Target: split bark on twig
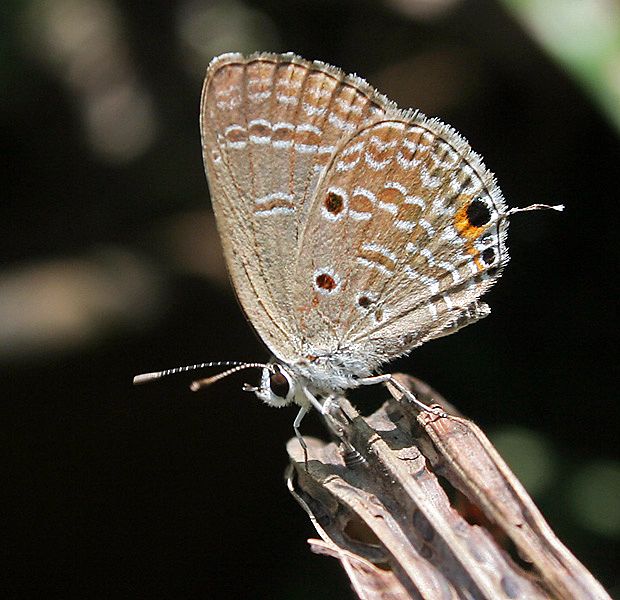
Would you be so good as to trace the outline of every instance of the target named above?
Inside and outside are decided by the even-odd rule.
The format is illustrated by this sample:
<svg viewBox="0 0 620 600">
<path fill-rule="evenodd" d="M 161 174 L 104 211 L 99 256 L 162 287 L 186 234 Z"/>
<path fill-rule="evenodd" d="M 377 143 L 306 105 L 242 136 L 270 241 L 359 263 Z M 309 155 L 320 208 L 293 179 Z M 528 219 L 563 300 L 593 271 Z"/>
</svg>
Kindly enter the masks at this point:
<svg viewBox="0 0 620 600">
<path fill-rule="evenodd" d="M 609 599 L 604 589 L 556 537 L 524 489 L 478 427 L 462 417 L 442 417 L 418 410 L 400 397 L 400 393 L 390 390 L 394 397 L 368 418 L 361 417 L 344 397 L 324 419 L 337 441 L 329 444 L 307 437 L 309 459 L 307 469 L 299 442 L 293 438 L 287 446 L 291 462 L 286 475 L 289 489 L 311 518 L 321 540 L 308 540 L 313 551 L 338 557 L 360 599 L 516 598 Z M 427 404 L 438 404 L 451 413 L 451 406 L 433 390 L 415 378 L 399 375 L 399 380 Z"/>
</svg>

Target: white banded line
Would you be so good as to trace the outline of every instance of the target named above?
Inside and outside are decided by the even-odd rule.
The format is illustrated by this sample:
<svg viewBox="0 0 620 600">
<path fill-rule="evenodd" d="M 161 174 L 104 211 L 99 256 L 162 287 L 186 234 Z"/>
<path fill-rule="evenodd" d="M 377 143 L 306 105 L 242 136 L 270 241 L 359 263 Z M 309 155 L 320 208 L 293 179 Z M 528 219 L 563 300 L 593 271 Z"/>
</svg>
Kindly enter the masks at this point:
<svg viewBox="0 0 620 600">
<path fill-rule="evenodd" d="M 385 202 L 381 200 L 378 200 L 377 205 L 377 207 L 388 212 L 394 216 L 398 213 L 399 208 L 398 205 L 391 203 Z"/>
<path fill-rule="evenodd" d="M 465 163 L 461 169 L 461 172 L 466 176 L 470 177 L 472 180 L 477 179 L 477 175 L 474 170 L 469 164 Z"/>
<path fill-rule="evenodd" d="M 323 116 L 326 112 L 326 108 L 316 107 L 306 102 L 302 102 L 302 106 L 305 113 L 309 116 L 316 116 L 314 115 Z"/>
<path fill-rule="evenodd" d="M 427 131 L 427 130 L 417 125 L 415 125 L 410 128 L 408 133 L 413 134 L 414 134 L 419 137 L 424 133 Z"/>
<path fill-rule="evenodd" d="M 352 219 L 360 221 L 369 220 L 372 218 L 372 213 L 363 211 L 358 211 L 351 209 L 350 208 L 348 214 Z"/>
<path fill-rule="evenodd" d="M 319 146 L 318 153 L 319 154 L 332 154 L 335 150 L 335 146 L 331 145 L 328 145 L 324 146 Z"/>
<path fill-rule="evenodd" d="M 398 182 L 394 181 L 389 181 L 385 183 L 384 188 L 389 189 L 394 189 L 400 192 L 403 196 L 407 196 L 408 192 L 407 188 L 403 185 Z"/>
<path fill-rule="evenodd" d="M 431 205 L 431 210 L 436 214 L 443 216 L 453 216 L 456 212 L 456 208 L 453 206 L 445 205 L 443 198 L 439 197 L 434 199 Z"/>
<path fill-rule="evenodd" d="M 452 225 L 445 226 L 440 238 L 442 241 L 446 241 L 456 246 L 462 246 L 464 243 L 457 231 Z"/>
<path fill-rule="evenodd" d="M 352 198 L 356 196 L 361 196 L 367 199 L 374 205 L 377 203 L 377 199 L 375 195 L 368 190 L 359 186 L 353 189 Z M 356 211 L 352 209 L 349 209 L 349 216 L 356 220 L 369 220 L 372 216 L 372 212 L 362 211 Z"/>
<path fill-rule="evenodd" d="M 392 162 L 392 157 L 390 157 L 381 161 L 376 161 L 372 155 L 368 151 L 364 151 L 364 156 L 366 163 L 373 169 L 378 171 L 383 169 Z"/>
<path fill-rule="evenodd" d="M 225 128 L 223 132 L 224 136 L 228 136 L 231 132 L 235 131 L 246 132 L 246 128 L 239 124 L 231 124 Z"/>
<path fill-rule="evenodd" d="M 335 147 L 331 145 L 329 146 L 322 146 L 314 144 L 303 144 L 295 143 L 295 150 L 302 154 L 316 154 L 314 153 L 323 154 L 330 154 L 334 151 Z"/>
<path fill-rule="evenodd" d="M 407 275 L 413 281 L 420 280 L 423 284 L 428 285 L 432 294 L 437 294 L 439 291 L 439 282 L 437 279 L 424 275 L 413 269 L 409 265 L 405 265 L 404 270 Z"/>
<path fill-rule="evenodd" d="M 355 153 L 361 151 L 364 147 L 365 143 L 364 141 L 360 141 L 356 143 L 351 145 L 350 145 L 342 151 L 341 156 L 348 156 Z"/>
<path fill-rule="evenodd" d="M 349 133 L 353 133 L 358 128 L 353 124 L 348 122 L 342 119 L 334 113 L 330 112 L 326 120 L 332 125 L 340 129 Z"/>
<path fill-rule="evenodd" d="M 216 90 L 215 94 L 216 98 L 219 98 L 223 96 L 226 96 L 234 92 L 240 92 L 242 87 L 238 84 L 233 84 L 225 88 Z"/>
<path fill-rule="evenodd" d="M 335 101 L 340 107 L 348 111 L 353 114 L 357 115 L 361 115 L 363 111 L 362 107 L 350 104 L 350 101 L 340 97 L 338 97 Z"/>
<path fill-rule="evenodd" d="M 355 168 L 361 159 L 361 155 L 359 155 L 350 161 L 338 160 L 336 164 L 336 172 L 344 172 L 349 171 Z M 365 145 L 365 141 L 360 141 L 345 148 L 339 155 L 343 157 L 347 157 L 351 155 L 361 151 Z"/>
<path fill-rule="evenodd" d="M 293 123 L 281 121 L 272 124 L 272 129 L 275 133 L 276 130 L 283 129 L 294 131 L 296 127 Z M 299 127 L 301 126 L 296 126 Z"/>
<path fill-rule="evenodd" d="M 455 284 L 461 283 L 462 279 L 459 272 L 457 268 L 453 265 L 445 261 L 437 262 L 437 266 L 438 266 L 450 272 L 452 276 L 453 282 Z"/>
<path fill-rule="evenodd" d="M 360 160 L 361 156 L 358 157 L 349 162 L 346 162 L 341 160 L 336 163 L 336 172 L 340 173 L 349 171 L 355 168 L 358 164 Z"/>
<path fill-rule="evenodd" d="M 396 159 L 399 165 L 405 170 L 409 170 L 418 166 L 423 161 L 420 159 L 415 159 L 410 160 L 405 158 L 401 150 L 399 150 L 396 155 Z"/>
<path fill-rule="evenodd" d="M 260 92 L 248 93 L 248 99 L 253 102 L 261 102 L 271 97 L 272 93 L 272 91 L 264 91 Z"/>
<path fill-rule="evenodd" d="M 279 104 L 292 105 L 296 106 L 299 102 L 299 100 L 298 96 L 294 96 L 294 95 L 291 96 L 283 94 L 276 94 L 276 98 Z"/>
<path fill-rule="evenodd" d="M 259 136 L 251 134 L 249 137 L 249 141 L 257 145 L 267 145 L 271 143 L 271 136 Z"/>
<path fill-rule="evenodd" d="M 274 135 L 278 132 L 283 130 L 290 132 L 292 135 L 297 127 L 293 124 L 288 122 L 284 122 L 280 121 L 273 124 L 272 129 Z M 293 139 L 275 140 L 272 139 L 272 144 L 274 148 L 290 148 L 293 143 Z"/>
<path fill-rule="evenodd" d="M 370 268 L 374 268 L 386 275 L 386 276 L 391 277 L 394 272 L 386 267 L 382 264 L 377 262 L 371 261 L 362 257 L 357 257 L 357 262 L 361 264 Z"/>
<path fill-rule="evenodd" d="M 280 78 L 275 81 L 275 87 L 278 88 L 298 90 L 302 87 L 302 80 L 295 80 L 290 78 Z"/>
<path fill-rule="evenodd" d="M 248 87 L 253 86 L 255 86 L 266 83 L 271 86 L 271 77 L 269 78 L 254 77 L 252 78 L 248 78 L 247 81 L 247 85 Z"/>
<path fill-rule="evenodd" d="M 373 127 L 374 130 L 387 128 L 401 131 L 405 129 L 405 123 L 399 121 L 397 122 L 389 121 L 385 121 L 380 123 Z M 375 109 L 377 114 L 383 114 L 383 110 L 379 109 Z"/>
<path fill-rule="evenodd" d="M 271 135 L 258 135 L 249 133 L 249 140 L 253 143 L 259 145 L 265 145 L 271 143 Z M 258 119 L 249 120 L 247 128 L 249 132 L 252 127 L 259 126 L 267 127 L 270 131 L 272 128 L 272 123 L 266 119 L 258 118 Z"/>
<path fill-rule="evenodd" d="M 376 195 L 368 189 L 357 186 L 354 188 L 352 196 L 360 195 L 366 198 L 374 205 L 378 202 Z"/>
<path fill-rule="evenodd" d="M 296 126 L 296 130 L 302 132 L 309 132 L 314 133 L 320 136 L 322 135 L 322 131 L 316 126 L 312 124 L 308 123 L 303 123 Z M 290 125 L 295 128 L 295 126 L 291 124 L 287 124 Z"/>
<path fill-rule="evenodd" d="M 432 226 L 427 220 L 423 218 L 419 220 L 418 224 L 424 229 L 425 229 L 429 237 L 433 237 L 435 234 L 435 230 Z"/>
<path fill-rule="evenodd" d="M 460 190 L 461 194 L 470 195 L 480 195 L 483 189 L 481 183 L 481 182 L 475 180 L 471 180 L 470 184 L 464 187 Z"/>
<path fill-rule="evenodd" d="M 265 216 L 269 216 L 279 214 L 295 214 L 295 207 L 280 206 L 276 206 L 269 209 L 263 210 L 259 210 L 255 211 L 255 214 L 260 217 Z"/>
<path fill-rule="evenodd" d="M 404 197 L 404 203 L 410 205 L 416 205 L 423 209 L 427 208 L 426 207 L 426 203 L 421 197 L 413 195 L 408 195 L 408 191 L 407 188 L 398 182 L 391 181 L 386 183 L 384 187 L 387 189 L 395 189 L 401 193 Z"/>
<path fill-rule="evenodd" d="M 423 130 L 423 132 L 421 136 L 420 137 L 420 141 L 427 142 L 429 146 L 435 140 L 435 136 L 429 132 L 425 130 Z"/>
<path fill-rule="evenodd" d="M 472 167 L 469 164 L 465 163 L 461 168 L 458 179 L 459 186 L 458 186 L 457 190 L 459 190 L 463 193 L 467 194 L 475 192 L 479 186 L 478 178 Z M 469 179 L 469 184 L 464 183 Z"/>
<path fill-rule="evenodd" d="M 422 210 L 426 209 L 426 203 L 422 197 L 415 195 L 409 195 L 405 197 L 404 204 L 410 205 L 414 205 L 419 206 Z"/>
<path fill-rule="evenodd" d="M 448 185 L 450 191 L 457 195 L 456 198 L 461 192 L 463 184 L 460 177 L 457 174 L 457 177 L 454 177 L 449 180 Z"/>
<path fill-rule="evenodd" d="M 428 264 L 432 267 L 436 264 L 433 255 L 431 251 L 426 248 L 425 248 L 420 251 L 420 255 L 424 256 L 427 260 Z"/>
<path fill-rule="evenodd" d="M 333 93 L 333 89 L 329 90 L 321 87 L 310 87 L 305 90 L 304 94 L 307 94 L 312 97 L 316 99 L 326 98 L 330 98 Z"/>
<path fill-rule="evenodd" d="M 359 124 L 358 126 L 358 130 L 361 131 L 372 125 L 374 125 L 375 120 L 376 122 L 376 117 L 374 113 L 369 116 L 365 117 Z M 377 116 L 384 116 L 384 114 L 382 113 L 377 113 Z"/>
<path fill-rule="evenodd" d="M 233 110 L 241 105 L 241 98 L 233 98 L 227 101 L 216 101 L 216 107 L 220 110 L 224 111 L 229 110 Z"/>
<path fill-rule="evenodd" d="M 441 297 L 444 301 L 448 310 L 452 310 L 454 306 L 454 305 L 450 297 L 446 294 L 442 294 Z"/>
<path fill-rule="evenodd" d="M 362 249 L 365 250 L 378 253 L 382 255 L 392 261 L 396 263 L 398 261 L 398 257 L 391 251 L 386 247 L 372 242 L 362 244 Z"/>
<path fill-rule="evenodd" d="M 429 171 L 425 166 L 420 169 L 420 176 L 422 184 L 426 187 L 431 188 L 435 188 L 440 186 L 442 182 L 442 178 L 439 176 L 432 176 Z"/>
<path fill-rule="evenodd" d="M 416 227 L 416 223 L 410 221 L 397 219 L 393 221 L 393 225 L 398 229 L 403 230 L 407 232 L 412 232 L 415 228 Z"/>
<path fill-rule="evenodd" d="M 429 311 L 433 320 L 436 320 L 438 316 L 438 312 L 436 306 L 431 302 L 427 304 Z"/>
<path fill-rule="evenodd" d="M 290 193 L 276 191 L 261 197 L 255 199 L 255 204 L 264 204 L 271 201 L 276 200 L 290 201 L 291 203 L 294 199 L 294 196 Z"/>
<path fill-rule="evenodd" d="M 419 248 L 417 246 L 410 242 L 407 242 L 405 246 L 406 253 L 407 252 L 413 254 L 413 253 L 417 253 L 419 250 Z"/>
<path fill-rule="evenodd" d="M 248 129 L 248 130 L 253 127 L 257 125 L 262 125 L 270 129 L 272 128 L 272 122 L 268 120 L 262 118 L 259 118 L 255 119 L 249 120 L 247 125 Z"/>
<path fill-rule="evenodd" d="M 376 147 L 381 151 L 383 151 L 387 149 L 392 148 L 397 144 L 397 140 L 393 140 L 388 142 L 385 142 L 378 137 L 374 135 L 370 137 L 369 143 Z"/>
<path fill-rule="evenodd" d="M 316 144 L 306 144 L 296 143 L 294 139 L 288 140 L 278 140 L 272 141 L 272 135 L 259 135 L 250 134 L 248 140 L 253 143 L 259 145 L 264 145 L 272 143 L 275 148 L 285 148 L 290 147 L 294 144 L 297 151 L 302 154 L 330 154 L 334 152 L 336 146 L 330 145 L 323 146 Z M 248 130 L 253 126 L 261 125 L 269 129 L 273 132 L 284 130 L 299 132 L 309 132 L 321 136 L 322 132 L 319 128 L 312 124 L 307 123 L 298 125 L 286 122 L 278 122 L 274 124 L 263 118 L 251 120 L 248 124 Z M 241 149 L 245 148 L 247 144 L 246 140 L 231 141 L 227 139 L 220 134 L 217 140 L 228 148 Z M 238 124 L 234 124 L 227 127 L 224 131 L 224 136 L 228 135 L 235 131 L 246 132 L 247 129 Z"/>
<path fill-rule="evenodd" d="M 406 138 L 401 141 L 404 147 L 413 152 L 416 152 L 418 147 L 418 143 L 413 141 Z"/>
<path fill-rule="evenodd" d="M 242 141 L 226 141 L 225 145 L 227 147 L 225 148 L 236 149 L 244 149 L 247 145 L 247 141 L 240 140 Z"/>
<path fill-rule="evenodd" d="M 479 272 L 478 268 L 474 260 L 470 254 L 462 253 L 456 257 L 458 264 L 467 266 L 473 275 L 477 275 Z"/>
<path fill-rule="evenodd" d="M 438 152 L 430 156 L 431 161 L 435 167 L 440 167 L 446 169 L 451 169 L 457 166 L 458 161 L 460 157 L 458 153 L 448 145 L 442 143 L 437 148 Z M 439 157 L 438 154 L 439 151 L 444 151 L 443 156 Z"/>
</svg>

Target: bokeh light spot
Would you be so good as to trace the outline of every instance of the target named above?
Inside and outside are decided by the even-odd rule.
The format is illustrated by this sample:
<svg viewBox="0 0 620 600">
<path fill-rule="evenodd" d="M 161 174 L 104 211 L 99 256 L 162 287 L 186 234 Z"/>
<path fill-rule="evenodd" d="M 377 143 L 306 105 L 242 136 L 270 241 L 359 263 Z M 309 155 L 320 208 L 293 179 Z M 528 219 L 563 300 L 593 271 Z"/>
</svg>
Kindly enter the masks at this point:
<svg viewBox="0 0 620 600">
<path fill-rule="evenodd" d="M 526 488 L 530 494 L 537 495 L 547 489 L 554 478 L 557 470 L 557 462 L 554 450 L 543 436 L 531 430 L 515 427 L 502 429 L 490 436 L 493 443 L 514 472 L 517 477 Z"/>
<path fill-rule="evenodd" d="M 620 533 L 620 464 L 616 461 L 602 461 L 592 462 L 583 467 L 575 474 L 570 483 L 569 497 L 575 519 L 585 528 L 595 533 L 611 537 L 617 537 Z"/>
</svg>

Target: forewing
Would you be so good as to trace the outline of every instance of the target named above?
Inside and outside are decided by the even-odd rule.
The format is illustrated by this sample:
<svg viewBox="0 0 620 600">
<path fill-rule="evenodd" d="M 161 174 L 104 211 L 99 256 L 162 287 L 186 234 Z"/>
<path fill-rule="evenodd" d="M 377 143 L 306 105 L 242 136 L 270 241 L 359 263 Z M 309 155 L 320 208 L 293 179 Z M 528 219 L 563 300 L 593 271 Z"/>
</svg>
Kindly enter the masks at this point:
<svg viewBox="0 0 620 600">
<path fill-rule="evenodd" d="M 292 55 L 259 54 L 246 58 L 236 53 L 215 58 L 208 69 L 203 90 L 201 113 L 201 128 L 203 151 L 213 206 L 228 268 L 240 302 L 252 324 L 275 355 L 284 360 L 296 358 L 300 348 L 296 316 L 292 303 L 295 267 L 300 231 L 304 226 L 312 197 L 339 141 L 389 113 L 392 109 L 387 101 L 361 80 L 321 63 L 310 63 Z"/>
<path fill-rule="evenodd" d="M 415 115 L 410 117 L 379 122 L 363 129 L 340 146 L 317 190 L 301 240 L 295 300 L 308 353 L 335 355 L 341 353 L 366 357 L 371 368 L 426 341 L 486 316 L 488 308 L 477 300 L 492 285 L 507 262 L 505 206 L 492 175 L 458 134 L 440 122 Z"/>
</svg>

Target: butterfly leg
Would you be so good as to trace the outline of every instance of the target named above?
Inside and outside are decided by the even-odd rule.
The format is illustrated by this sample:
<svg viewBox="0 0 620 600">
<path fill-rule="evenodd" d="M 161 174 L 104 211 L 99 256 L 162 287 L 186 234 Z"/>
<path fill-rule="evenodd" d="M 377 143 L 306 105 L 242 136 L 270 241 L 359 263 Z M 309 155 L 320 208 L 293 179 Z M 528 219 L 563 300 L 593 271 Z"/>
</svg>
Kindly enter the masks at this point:
<svg viewBox="0 0 620 600">
<path fill-rule="evenodd" d="M 311 404 L 319 413 L 319 414 L 324 415 L 325 413 L 324 405 L 322 405 L 320 401 L 304 386 L 303 388 L 303 392 L 306 398 Z"/>
<path fill-rule="evenodd" d="M 372 385 L 382 383 L 391 383 L 398 391 L 402 393 L 407 400 L 415 405 L 422 410 L 443 417 L 449 416 L 444 411 L 437 407 L 431 407 L 418 400 L 414 394 L 404 386 L 390 374 L 383 374 L 375 376 L 363 378 L 356 380 L 362 385 Z"/>
<path fill-rule="evenodd" d="M 324 414 L 328 414 L 332 408 L 332 402 L 333 404 L 335 399 L 336 401 L 336 396 L 332 394 L 329 394 L 324 400 L 322 404 L 322 413 Z M 338 405 L 337 401 L 336 403 L 335 402 L 336 406 Z"/>
<path fill-rule="evenodd" d="M 299 428 L 302 421 L 308 410 L 307 408 L 302 406 L 299 411 L 293 423 L 293 427 L 297 438 L 303 450 L 304 454 L 304 461 L 307 472 L 308 469 L 308 455 L 307 446 L 302 436 Z"/>
</svg>

